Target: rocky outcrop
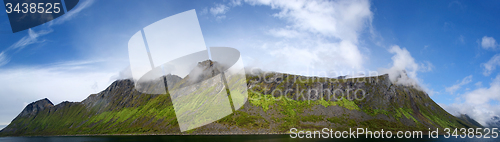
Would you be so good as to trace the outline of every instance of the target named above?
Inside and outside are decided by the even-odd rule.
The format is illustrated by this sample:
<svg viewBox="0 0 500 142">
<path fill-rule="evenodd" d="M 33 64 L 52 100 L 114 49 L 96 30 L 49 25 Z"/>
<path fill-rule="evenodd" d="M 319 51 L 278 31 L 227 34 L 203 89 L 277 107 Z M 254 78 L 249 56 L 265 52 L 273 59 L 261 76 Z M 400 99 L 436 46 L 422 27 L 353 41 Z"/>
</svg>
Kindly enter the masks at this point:
<svg viewBox="0 0 500 142">
<path fill-rule="evenodd" d="M 107 111 L 115 109 L 135 106 L 140 104 L 134 104 L 134 96 L 138 96 L 142 94 L 134 89 L 134 81 L 127 79 L 123 80 L 118 80 L 114 82 L 108 87 L 104 90 L 97 94 L 93 94 L 88 97 L 84 100 L 82 102 L 87 108 L 91 109 L 91 108 L 95 109 L 99 112 Z"/>
<path fill-rule="evenodd" d="M 50 108 L 54 106 L 52 102 L 46 98 L 39 100 L 35 102 L 33 102 L 27 105 L 23 110 L 17 117 L 21 117 L 32 116 L 36 115 L 37 113 L 44 110 L 45 109 Z"/>
</svg>

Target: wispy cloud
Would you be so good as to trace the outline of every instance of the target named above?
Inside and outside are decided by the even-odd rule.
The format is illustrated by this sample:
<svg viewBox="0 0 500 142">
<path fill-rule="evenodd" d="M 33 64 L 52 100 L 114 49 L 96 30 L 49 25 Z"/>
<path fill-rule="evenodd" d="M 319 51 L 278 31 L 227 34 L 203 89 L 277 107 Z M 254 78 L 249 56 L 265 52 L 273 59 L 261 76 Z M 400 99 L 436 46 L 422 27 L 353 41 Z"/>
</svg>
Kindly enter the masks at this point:
<svg viewBox="0 0 500 142">
<path fill-rule="evenodd" d="M 2 66 L 8 63 L 10 59 L 9 59 L 5 53 L 5 51 L 4 51 L 0 53 L 0 66 Z"/>
<path fill-rule="evenodd" d="M 208 13 L 208 9 L 207 8 L 203 8 L 199 13 L 199 15 L 204 15 Z"/>
<path fill-rule="evenodd" d="M 480 80 L 478 83 L 477 81 L 474 85 L 479 88 L 480 87 L 482 87 L 482 82 Z"/>
<path fill-rule="evenodd" d="M 460 35 L 458 39 L 459 42 L 460 40 L 460 43 L 465 44 L 465 37 L 462 35 Z"/>
<path fill-rule="evenodd" d="M 216 4 L 216 6 L 211 8 L 209 9 L 211 10 L 209 10 L 212 15 L 216 17 L 216 20 L 220 21 L 221 20 L 226 18 L 226 16 L 224 14 L 228 11 L 229 11 L 230 8 L 227 6 L 223 4 Z"/>
<path fill-rule="evenodd" d="M 234 6 L 238 6 L 242 5 L 242 1 L 244 0 L 231 0 L 229 3 L 229 5 Z"/>
<path fill-rule="evenodd" d="M 458 1 L 453 1 L 449 3 L 448 6 L 449 8 L 453 8 L 461 10 L 464 10 L 466 7 L 467 6 Z"/>
<path fill-rule="evenodd" d="M 17 49 L 18 51 L 23 49 L 27 46 L 36 43 L 41 43 L 45 41 L 43 39 L 42 41 L 38 40 L 39 37 L 50 33 L 53 30 L 44 30 L 36 32 L 30 28 L 29 30 L 28 28 L 28 35 L 25 36 L 15 43 L 8 48 L 7 50 L 12 50 Z"/>
<path fill-rule="evenodd" d="M 466 85 L 470 83 L 471 81 L 472 83 L 472 77 L 474 76 L 470 75 L 468 76 L 463 79 L 462 80 L 462 81 L 456 84 L 451 86 L 452 87 L 447 87 L 445 88 L 446 92 L 450 93 L 451 94 L 452 94 L 459 89 L 464 85 Z"/>
<path fill-rule="evenodd" d="M 72 19 L 72 18 L 76 16 L 84 9 L 90 6 L 94 3 L 95 0 L 81 0 L 78 5 L 70 11 L 69 11 L 62 16 L 58 18 L 53 21 L 49 22 L 49 26 L 61 24 L 67 21 Z"/>
<path fill-rule="evenodd" d="M 7 54 L 13 50 L 17 52 L 21 51 L 22 50 L 30 45 L 38 43 L 42 43 L 46 41 L 39 38 L 41 37 L 48 34 L 52 32 L 51 26 L 61 24 L 73 18 L 74 17 L 84 9 L 90 6 L 95 1 L 93 0 L 82 0 L 76 7 L 67 13 L 62 16 L 47 23 L 46 27 L 41 26 L 39 27 L 45 28 L 44 29 L 37 31 L 31 30 L 33 29 L 28 29 L 28 35 L 27 35 L 23 37 L 18 41 L 13 44 L 6 49 L 1 52 L 0 57 L 0 67 L 10 62 L 10 58 Z"/>
<path fill-rule="evenodd" d="M 0 53 L 0 67 L 10 62 L 10 58 L 8 54 L 8 53 L 13 51 L 17 52 L 32 44 L 45 42 L 43 41 L 45 40 L 39 40 L 39 37 L 47 34 L 53 31 L 47 31 L 45 30 L 37 32 L 32 30 L 33 29 L 28 29 L 28 35 L 25 36 L 18 41 L 7 48 Z"/>
<path fill-rule="evenodd" d="M 500 54 L 497 54 L 491 58 L 488 62 L 481 64 L 481 66 L 483 69 L 483 74 L 484 76 L 488 76 L 495 70 L 497 66 L 500 66 Z"/>
</svg>

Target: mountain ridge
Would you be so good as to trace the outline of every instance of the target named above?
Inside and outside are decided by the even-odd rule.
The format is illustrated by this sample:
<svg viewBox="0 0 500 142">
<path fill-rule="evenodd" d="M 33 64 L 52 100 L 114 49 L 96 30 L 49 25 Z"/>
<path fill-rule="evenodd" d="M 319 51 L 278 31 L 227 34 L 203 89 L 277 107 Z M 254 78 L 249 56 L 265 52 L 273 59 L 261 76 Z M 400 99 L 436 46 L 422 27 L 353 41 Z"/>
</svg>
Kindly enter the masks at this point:
<svg viewBox="0 0 500 142">
<path fill-rule="evenodd" d="M 484 128 L 484 126 L 480 124 L 480 123 L 475 120 L 471 118 L 470 117 L 469 115 L 465 114 L 461 114 L 458 116 L 456 117 L 458 118 L 477 127 L 482 128 Z"/>
<path fill-rule="evenodd" d="M 332 128 L 340 130 L 357 127 L 394 131 L 401 130 L 424 130 L 439 128 L 477 127 L 467 122 L 462 120 L 448 113 L 438 105 L 424 92 L 415 87 L 395 84 L 391 82 L 387 74 L 379 76 L 356 78 L 333 78 L 311 77 L 273 72 L 262 72 L 255 74 L 246 74 L 249 99 L 242 108 L 227 116 L 214 122 L 198 128 L 184 132 L 180 131 L 169 93 L 159 95 L 143 94 L 135 90 L 134 82 L 128 79 L 115 81 L 104 90 L 96 94 L 92 94 L 80 102 L 63 102 L 54 106 L 48 99 L 42 99 L 29 105 L 8 126 L 0 131 L 0 136 L 39 135 L 69 135 L 92 134 L 212 134 L 223 134 L 242 133 L 249 134 L 272 133 L 287 133 L 290 128 L 319 130 L 323 128 Z M 356 94 L 349 91 L 358 89 L 366 91 L 366 95 Z M 337 98 L 332 100 L 332 95 Z M 27 109 L 31 105 L 32 109 Z"/>
</svg>

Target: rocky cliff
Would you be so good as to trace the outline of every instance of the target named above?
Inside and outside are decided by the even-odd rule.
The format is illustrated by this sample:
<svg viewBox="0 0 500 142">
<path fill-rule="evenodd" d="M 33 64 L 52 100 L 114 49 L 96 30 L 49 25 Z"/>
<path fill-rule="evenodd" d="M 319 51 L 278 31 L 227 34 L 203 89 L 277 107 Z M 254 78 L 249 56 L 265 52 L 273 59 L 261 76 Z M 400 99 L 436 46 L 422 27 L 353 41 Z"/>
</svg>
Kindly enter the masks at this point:
<svg viewBox="0 0 500 142">
<path fill-rule="evenodd" d="M 23 110 L 17 117 L 23 117 L 32 116 L 36 115 L 39 111 L 43 111 L 44 109 L 54 107 L 53 103 L 49 100 L 46 98 L 39 100 L 35 102 L 33 102 L 27 105 Z"/>
<path fill-rule="evenodd" d="M 133 80 L 118 80 L 111 84 L 108 88 L 97 94 L 93 94 L 81 102 L 64 102 L 54 106 L 47 98 L 28 105 L 0 134 L 4 136 L 23 135 L 65 135 L 88 134 L 225 134 L 244 133 L 248 134 L 271 133 L 286 133 L 292 128 L 314 130 L 329 128 L 337 130 L 346 130 L 359 127 L 394 131 L 401 130 L 421 130 L 426 131 L 430 128 L 446 128 L 477 127 L 475 125 L 451 115 L 434 102 L 427 94 L 413 86 L 398 85 L 391 82 L 388 75 L 357 78 L 330 78 L 310 77 L 272 72 L 261 72 L 254 74 L 246 74 L 249 99 L 239 110 L 213 123 L 185 132 L 180 132 L 170 95 L 168 93 L 159 95 L 143 94 L 135 90 Z"/>
</svg>

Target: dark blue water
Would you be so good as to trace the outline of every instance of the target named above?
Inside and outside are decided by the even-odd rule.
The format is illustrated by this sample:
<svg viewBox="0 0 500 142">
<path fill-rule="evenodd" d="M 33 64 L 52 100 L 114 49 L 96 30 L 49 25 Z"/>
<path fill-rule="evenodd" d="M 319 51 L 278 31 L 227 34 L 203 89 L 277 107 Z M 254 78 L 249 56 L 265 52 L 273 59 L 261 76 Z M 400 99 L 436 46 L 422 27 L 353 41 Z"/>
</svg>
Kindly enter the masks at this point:
<svg viewBox="0 0 500 142">
<path fill-rule="evenodd" d="M 58 136 L 36 137 L 0 137 L 0 142 L 29 142 L 33 141 L 40 142 L 108 142 L 106 141 L 115 142 L 156 141 L 181 142 L 197 142 L 201 141 L 220 142 L 233 141 L 256 142 L 263 142 L 272 141 L 283 142 L 306 141 L 310 142 L 335 141 L 365 141 L 376 142 L 380 141 L 395 142 L 402 142 L 423 141 L 434 142 L 432 141 L 441 142 L 500 142 L 500 138 L 493 139 L 481 138 L 482 139 L 474 138 L 445 138 L 441 136 L 437 139 L 431 139 L 424 136 L 426 138 L 412 139 L 401 139 L 397 138 L 385 139 L 378 139 L 372 138 L 372 139 L 363 137 L 357 138 L 338 139 L 334 138 L 332 139 L 328 138 L 304 139 L 306 138 L 300 139 L 296 138 L 294 139 L 290 138 L 290 135 L 234 135 L 212 136 L 206 136 L 208 135 L 200 136 L 170 136 L 160 135 L 140 136 L 134 135 L 136 136 Z"/>
</svg>

